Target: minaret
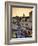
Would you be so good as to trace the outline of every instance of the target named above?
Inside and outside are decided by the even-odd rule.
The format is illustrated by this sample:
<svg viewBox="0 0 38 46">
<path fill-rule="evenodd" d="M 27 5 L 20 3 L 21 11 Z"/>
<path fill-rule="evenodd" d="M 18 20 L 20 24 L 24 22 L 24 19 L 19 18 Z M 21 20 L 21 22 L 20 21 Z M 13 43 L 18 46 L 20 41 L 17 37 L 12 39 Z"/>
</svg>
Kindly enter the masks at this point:
<svg viewBox="0 0 38 46">
<path fill-rule="evenodd" d="M 23 17 L 25 17 L 25 14 L 23 12 Z"/>
</svg>

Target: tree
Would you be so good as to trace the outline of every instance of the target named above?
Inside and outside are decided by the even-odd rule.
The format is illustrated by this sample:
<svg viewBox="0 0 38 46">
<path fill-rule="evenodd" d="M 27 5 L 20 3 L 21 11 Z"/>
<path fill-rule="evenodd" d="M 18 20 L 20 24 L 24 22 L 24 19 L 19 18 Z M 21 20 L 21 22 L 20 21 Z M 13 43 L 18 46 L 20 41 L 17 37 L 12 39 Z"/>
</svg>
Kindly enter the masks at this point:
<svg viewBox="0 0 38 46">
<path fill-rule="evenodd" d="M 16 18 L 19 18 L 19 16 L 16 16 Z"/>
</svg>

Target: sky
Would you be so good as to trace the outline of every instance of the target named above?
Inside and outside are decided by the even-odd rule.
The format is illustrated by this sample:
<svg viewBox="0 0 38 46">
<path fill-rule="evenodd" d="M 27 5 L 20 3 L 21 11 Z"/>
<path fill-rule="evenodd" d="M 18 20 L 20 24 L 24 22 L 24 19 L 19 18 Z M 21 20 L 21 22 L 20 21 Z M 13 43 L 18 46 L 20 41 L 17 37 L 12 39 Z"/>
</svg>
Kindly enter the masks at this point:
<svg viewBox="0 0 38 46">
<path fill-rule="evenodd" d="M 26 17 L 29 16 L 29 12 L 33 11 L 32 10 L 32 8 L 23 8 L 13 7 L 12 10 L 12 17 L 18 16 L 21 17 L 23 16 L 24 13 Z"/>
</svg>

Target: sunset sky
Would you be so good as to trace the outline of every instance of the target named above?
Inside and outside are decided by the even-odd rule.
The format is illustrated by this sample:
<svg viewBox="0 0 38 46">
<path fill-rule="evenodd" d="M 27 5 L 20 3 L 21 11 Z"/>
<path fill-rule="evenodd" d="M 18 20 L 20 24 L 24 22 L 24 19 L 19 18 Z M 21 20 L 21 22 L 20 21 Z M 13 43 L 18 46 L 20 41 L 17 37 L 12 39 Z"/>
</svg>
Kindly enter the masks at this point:
<svg viewBox="0 0 38 46">
<path fill-rule="evenodd" d="M 21 17 L 23 16 L 24 13 L 26 17 L 29 16 L 29 12 L 33 11 L 32 10 L 32 8 L 19 8 L 15 7 L 13 8 L 12 9 L 12 17 L 18 16 Z"/>
</svg>

